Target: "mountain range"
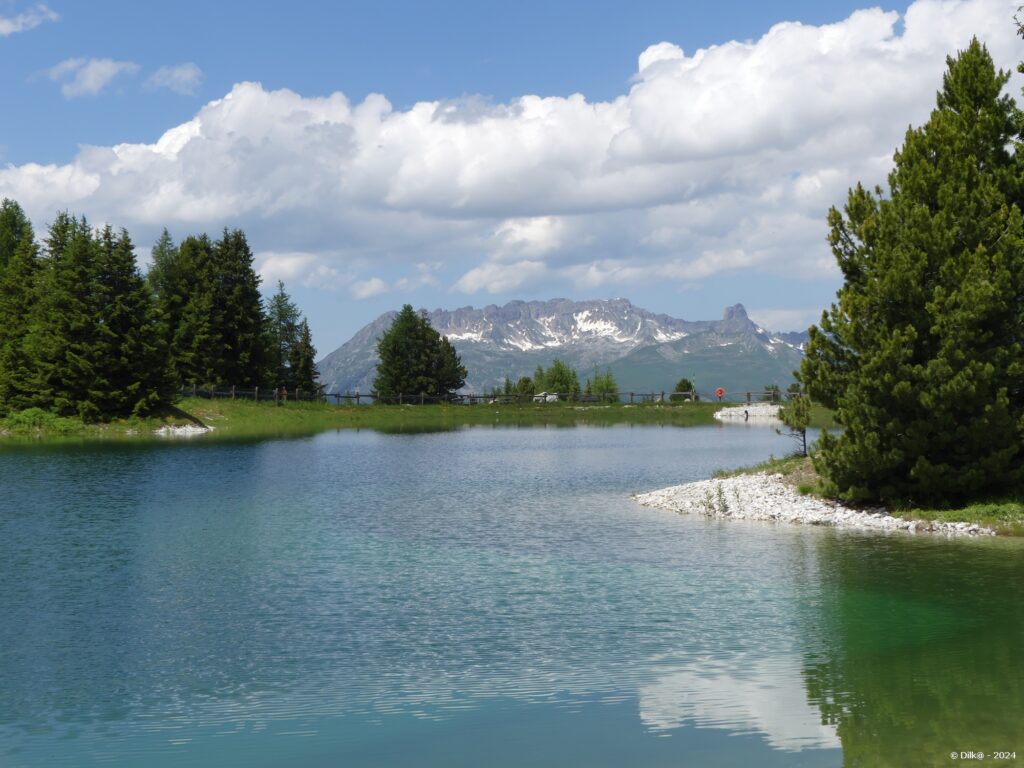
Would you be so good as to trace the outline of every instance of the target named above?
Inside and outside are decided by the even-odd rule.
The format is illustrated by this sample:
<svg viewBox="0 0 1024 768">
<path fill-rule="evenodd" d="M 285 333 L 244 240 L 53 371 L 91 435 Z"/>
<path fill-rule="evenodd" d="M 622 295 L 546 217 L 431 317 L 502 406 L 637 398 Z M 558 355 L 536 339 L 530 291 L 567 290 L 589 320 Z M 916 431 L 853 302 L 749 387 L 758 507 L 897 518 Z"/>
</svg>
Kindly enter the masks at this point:
<svg viewBox="0 0 1024 768">
<path fill-rule="evenodd" d="M 503 384 L 505 377 L 532 376 L 537 365 L 549 366 L 556 357 L 578 370 L 581 384 L 596 371 L 612 370 L 621 391 L 670 391 L 683 376 L 694 382 L 699 392 L 709 397 L 719 385 L 731 393 L 763 389 L 766 384 L 779 384 L 784 390 L 793 379 L 793 371 L 799 367 L 808 333 L 772 333 L 751 321 L 741 303 L 726 308 L 720 321 L 687 321 L 643 310 L 625 299 L 573 301 L 565 298 L 546 301 L 513 301 L 503 306 L 465 307 L 451 311 L 438 309 L 427 314 L 432 326 L 453 343 L 467 370 L 465 392 L 485 393 Z M 370 392 L 375 375 L 377 341 L 392 323 L 398 312 L 388 312 L 379 317 L 318 363 L 319 377 L 327 392 Z"/>
</svg>

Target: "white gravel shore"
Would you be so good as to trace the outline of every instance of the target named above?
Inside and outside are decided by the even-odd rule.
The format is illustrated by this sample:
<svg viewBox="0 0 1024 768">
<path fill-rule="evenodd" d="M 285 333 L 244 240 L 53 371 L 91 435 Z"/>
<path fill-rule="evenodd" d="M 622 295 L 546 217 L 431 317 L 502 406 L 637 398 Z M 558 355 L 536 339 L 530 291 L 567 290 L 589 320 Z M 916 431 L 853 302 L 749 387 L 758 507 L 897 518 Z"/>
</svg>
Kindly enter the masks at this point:
<svg viewBox="0 0 1024 768">
<path fill-rule="evenodd" d="M 780 423 L 778 415 L 780 406 L 776 404 L 759 402 L 745 405 L 725 407 L 713 414 L 714 418 L 726 422 L 735 422 Z"/>
<path fill-rule="evenodd" d="M 165 437 L 192 437 L 208 433 L 214 429 L 213 427 L 190 424 L 184 425 L 166 425 L 155 430 L 154 434 Z"/>
<path fill-rule="evenodd" d="M 642 505 L 684 514 L 698 514 L 713 518 L 772 521 L 868 530 L 940 533 L 949 536 L 996 535 L 992 529 L 965 522 L 955 523 L 918 520 L 909 521 L 893 517 L 882 509 L 851 509 L 835 503 L 800 494 L 777 474 L 758 473 L 719 479 L 700 481 L 635 495 L 634 499 Z"/>
</svg>

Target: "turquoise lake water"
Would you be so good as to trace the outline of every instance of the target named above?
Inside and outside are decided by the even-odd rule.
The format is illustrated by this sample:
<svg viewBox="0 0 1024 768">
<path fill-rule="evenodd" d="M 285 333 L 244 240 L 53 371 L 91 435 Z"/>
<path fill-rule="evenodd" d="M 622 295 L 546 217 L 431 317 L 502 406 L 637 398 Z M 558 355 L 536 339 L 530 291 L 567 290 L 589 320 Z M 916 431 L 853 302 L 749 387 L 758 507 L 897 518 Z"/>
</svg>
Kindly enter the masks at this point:
<svg viewBox="0 0 1024 768">
<path fill-rule="evenodd" d="M 1024 763 L 1024 549 L 1019 542 L 869 535 L 811 527 L 711 521 L 639 507 L 629 495 L 706 476 L 714 469 L 748 464 L 788 452 L 792 444 L 769 429 L 742 425 L 700 428 L 655 427 L 468 429 L 430 435 L 340 431 L 301 439 L 0 447 L 0 766 L 858 766 L 949 765 L 951 750 L 1015 750 Z"/>
</svg>

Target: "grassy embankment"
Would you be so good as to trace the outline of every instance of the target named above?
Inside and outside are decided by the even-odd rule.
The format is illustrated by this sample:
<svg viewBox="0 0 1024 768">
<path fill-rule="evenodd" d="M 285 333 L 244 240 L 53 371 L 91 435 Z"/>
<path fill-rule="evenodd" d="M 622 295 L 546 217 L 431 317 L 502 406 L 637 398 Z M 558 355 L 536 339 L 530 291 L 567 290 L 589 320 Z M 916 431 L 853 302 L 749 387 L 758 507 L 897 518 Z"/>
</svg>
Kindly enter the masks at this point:
<svg viewBox="0 0 1024 768">
<path fill-rule="evenodd" d="M 580 405 L 571 403 L 504 405 L 495 404 L 459 405 L 337 405 L 326 403 L 258 403 L 242 400 L 187 398 L 157 415 L 89 425 L 76 418 L 59 417 L 35 408 L 0 419 L 0 438 L 42 438 L 119 439 L 150 438 L 159 427 L 191 424 L 215 428 L 210 437 L 256 437 L 311 434 L 329 429 L 362 428 L 388 432 L 443 431 L 471 425 L 509 426 L 557 426 L 635 424 L 675 426 L 696 426 L 714 424 L 712 414 L 721 407 L 718 403 Z"/>
<path fill-rule="evenodd" d="M 924 520 L 946 522 L 967 522 L 990 527 L 1001 535 L 1023 537 L 1024 533 L 1024 494 L 1012 495 L 978 500 L 965 505 L 945 509 L 923 508 L 910 505 L 893 505 L 888 507 L 889 514 L 909 520 Z M 784 481 L 794 487 L 799 493 L 832 500 L 824 489 L 825 483 L 814 467 L 810 458 L 798 456 L 792 456 L 781 459 L 771 458 L 767 461 L 755 466 L 727 472 L 717 472 L 715 477 L 722 477 L 763 472 L 781 475 Z"/>
</svg>

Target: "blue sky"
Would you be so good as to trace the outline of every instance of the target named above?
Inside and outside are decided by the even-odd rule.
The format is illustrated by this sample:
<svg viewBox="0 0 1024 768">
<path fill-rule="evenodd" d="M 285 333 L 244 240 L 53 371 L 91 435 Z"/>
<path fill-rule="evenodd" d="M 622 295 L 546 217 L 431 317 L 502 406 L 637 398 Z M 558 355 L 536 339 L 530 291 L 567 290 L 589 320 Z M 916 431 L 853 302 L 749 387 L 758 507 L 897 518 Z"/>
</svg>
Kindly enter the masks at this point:
<svg viewBox="0 0 1024 768">
<path fill-rule="evenodd" d="M 876 8 L 853 2 L 649 2 L 629 7 L 620 2 L 133 3 L 0 0 L 0 195 L 18 199 L 41 230 L 59 208 L 130 229 L 143 261 L 163 225 L 176 237 L 238 225 L 246 230 L 267 284 L 282 278 L 310 319 L 318 349 L 325 355 L 381 312 L 404 304 L 450 308 L 526 299 L 628 297 L 638 306 L 688 319 L 709 319 L 737 301 L 775 331 L 804 326 L 830 301 L 840 282 L 826 244 L 825 212 L 857 181 L 882 182 L 906 125 L 925 120 L 941 78 L 944 57 L 977 33 L 1005 68 L 1023 57 L 1011 23 L 1016 3 L 999 0 L 893 3 Z"/>
</svg>

